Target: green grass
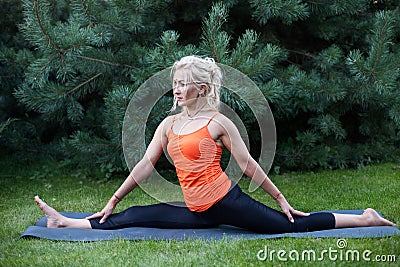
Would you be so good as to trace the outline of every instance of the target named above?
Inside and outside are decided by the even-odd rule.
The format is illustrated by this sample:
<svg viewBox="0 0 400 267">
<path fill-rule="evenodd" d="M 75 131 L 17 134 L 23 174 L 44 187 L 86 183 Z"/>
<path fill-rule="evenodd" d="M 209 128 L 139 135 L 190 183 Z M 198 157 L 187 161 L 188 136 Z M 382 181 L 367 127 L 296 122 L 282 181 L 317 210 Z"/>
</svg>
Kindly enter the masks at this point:
<svg viewBox="0 0 400 267">
<path fill-rule="evenodd" d="M 288 254 L 291 249 L 300 252 L 304 250 L 313 250 L 319 253 L 325 249 L 337 249 L 337 239 L 294 239 L 290 238 L 258 240 L 225 239 L 218 241 L 187 240 L 183 241 L 133 241 L 121 240 L 94 242 L 65 242 L 19 238 L 26 227 L 33 224 L 43 215 L 33 202 L 33 196 L 39 195 L 59 211 L 99 211 L 124 178 L 107 180 L 101 178 L 86 170 L 70 170 L 55 162 L 39 163 L 28 165 L 8 161 L 3 158 L 0 164 L 1 209 L 0 248 L 0 266 L 211 266 L 246 266 L 295 265 L 300 263 L 295 261 L 280 261 L 275 254 L 274 262 L 258 260 L 256 254 L 267 246 L 269 250 L 285 250 Z M 400 184 L 400 170 L 396 164 L 381 164 L 358 170 L 325 171 L 316 173 L 289 173 L 271 178 L 285 195 L 294 208 L 306 211 L 337 209 L 360 209 L 372 207 L 380 211 L 384 216 L 398 224 L 400 223 L 400 204 L 399 200 Z M 362 252 L 366 250 L 372 251 L 371 257 L 378 255 L 395 255 L 396 263 L 379 263 L 379 266 L 398 266 L 400 259 L 400 236 L 387 238 L 379 238 L 347 239 L 347 249 Z M 137 188 L 118 205 L 117 211 L 133 205 L 156 203 L 153 199 Z M 341 260 L 331 261 L 327 254 L 323 261 L 302 261 L 300 265 L 332 266 L 346 266 L 350 264 L 376 266 L 378 262 L 352 261 Z M 250 194 L 255 198 L 273 207 L 278 208 L 270 197 L 260 190 Z M 243 179 L 240 183 L 245 192 L 248 187 L 248 181 Z"/>
</svg>

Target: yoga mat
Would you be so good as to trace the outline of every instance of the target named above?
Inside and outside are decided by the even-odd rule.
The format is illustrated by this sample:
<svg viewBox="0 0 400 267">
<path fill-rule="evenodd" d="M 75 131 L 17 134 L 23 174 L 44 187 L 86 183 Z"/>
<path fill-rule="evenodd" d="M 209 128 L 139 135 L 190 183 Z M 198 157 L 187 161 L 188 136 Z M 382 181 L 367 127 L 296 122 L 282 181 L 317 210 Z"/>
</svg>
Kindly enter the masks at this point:
<svg viewBox="0 0 400 267">
<path fill-rule="evenodd" d="M 222 225 L 217 228 L 197 229 L 165 229 L 155 228 L 135 227 L 113 230 L 84 229 L 66 228 L 46 228 L 46 217 L 42 217 L 34 226 L 29 226 L 20 237 L 27 238 L 31 237 L 65 241 L 94 241 L 118 239 L 139 240 L 146 240 L 150 239 L 157 240 L 179 240 L 192 239 L 215 240 L 226 238 L 261 239 L 289 237 L 298 238 L 376 238 L 400 235 L 400 230 L 396 227 L 388 226 L 363 227 L 334 229 L 310 232 L 274 234 L 262 234 L 256 233 L 239 228 L 226 225 Z M 74 218 L 83 218 L 93 213 L 81 213 L 61 212 L 63 215 Z M 330 211 L 335 213 L 356 214 L 362 214 L 363 210 L 343 210 L 339 211 Z"/>
</svg>

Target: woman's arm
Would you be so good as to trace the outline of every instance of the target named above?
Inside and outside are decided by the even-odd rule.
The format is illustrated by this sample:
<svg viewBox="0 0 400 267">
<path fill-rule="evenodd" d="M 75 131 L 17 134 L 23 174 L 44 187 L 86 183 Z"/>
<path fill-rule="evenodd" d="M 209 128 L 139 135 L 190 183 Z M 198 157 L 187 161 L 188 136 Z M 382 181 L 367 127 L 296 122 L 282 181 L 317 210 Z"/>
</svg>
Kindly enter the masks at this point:
<svg viewBox="0 0 400 267">
<path fill-rule="evenodd" d="M 130 192 L 140 183 L 144 180 L 149 177 L 153 170 L 155 165 L 167 144 L 167 140 L 165 124 L 167 119 L 164 119 L 161 123 L 157 128 L 155 132 L 152 140 L 147 148 L 144 156 L 135 166 L 124 182 L 120 187 L 114 194 L 113 197 L 116 197 L 117 202 L 121 200 Z"/>
<path fill-rule="evenodd" d="M 308 216 L 309 214 L 298 211 L 292 208 L 278 188 L 276 187 L 256 161 L 251 156 L 237 128 L 231 120 L 222 115 L 218 116 L 218 120 L 221 124 L 221 139 L 224 145 L 231 153 L 235 159 L 243 173 L 255 182 L 277 202 L 290 221 L 294 222 L 292 214 L 302 216 Z"/>
<path fill-rule="evenodd" d="M 165 126 L 169 118 L 165 118 L 160 124 L 157 128 L 154 135 L 152 140 L 146 150 L 145 154 L 141 160 L 137 163 L 128 176 L 125 180 L 109 200 L 103 210 L 92 215 L 86 218 L 89 219 L 101 217 L 100 223 L 105 222 L 107 218 L 111 215 L 117 204 L 141 182 L 150 176 L 158 159 L 163 152 L 163 150 L 167 143 L 167 131 Z"/>
<path fill-rule="evenodd" d="M 263 170 L 259 165 L 252 157 L 249 152 L 239 132 L 233 122 L 224 116 L 217 116 L 220 120 L 222 132 L 221 139 L 224 145 L 231 153 L 235 159 L 243 173 L 250 178 L 259 185 L 262 189 L 273 197 L 276 197 L 280 191 L 271 181 Z"/>
</svg>

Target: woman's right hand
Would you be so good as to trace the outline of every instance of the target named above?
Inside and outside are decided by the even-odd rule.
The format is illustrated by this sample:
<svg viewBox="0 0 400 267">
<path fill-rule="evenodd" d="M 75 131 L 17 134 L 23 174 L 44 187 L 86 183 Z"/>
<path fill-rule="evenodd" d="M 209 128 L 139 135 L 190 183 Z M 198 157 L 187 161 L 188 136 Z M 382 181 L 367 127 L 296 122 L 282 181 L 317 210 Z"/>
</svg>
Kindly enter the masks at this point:
<svg viewBox="0 0 400 267">
<path fill-rule="evenodd" d="M 110 200 L 102 210 L 102 211 L 93 214 L 93 215 L 86 217 L 87 220 L 101 217 L 99 224 L 100 222 L 100 224 L 104 223 L 107 219 L 113 212 L 116 206 L 117 202 Z"/>
</svg>

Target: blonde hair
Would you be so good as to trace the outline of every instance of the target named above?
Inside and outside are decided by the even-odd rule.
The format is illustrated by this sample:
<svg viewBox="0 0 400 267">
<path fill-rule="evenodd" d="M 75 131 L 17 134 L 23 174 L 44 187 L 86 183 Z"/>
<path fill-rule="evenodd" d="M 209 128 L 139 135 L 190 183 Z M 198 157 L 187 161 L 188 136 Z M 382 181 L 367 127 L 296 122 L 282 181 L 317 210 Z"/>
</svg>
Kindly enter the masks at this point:
<svg viewBox="0 0 400 267">
<path fill-rule="evenodd" d="M 220 96 L 220 92 L 222 80 L 222 74 L 221 70 L 215 62 L 213 58 L 202 58 L 198 56 L 186 56 L 175 62 L 172 67 L 171 73 L 172 78 L 177 70 L 181 70 L 185 71 L 186 75 L 185 83 L 193 82 L 194 83 L 203 83 L 207 85 L 205 92 L 205 96 L 208 104 L 211 108 L 218 110 L 219 108 Z M 177 105 L 177 101 L 174 97 L 174 103 L 171 111 L 175 110 Z"/>
</svg>

